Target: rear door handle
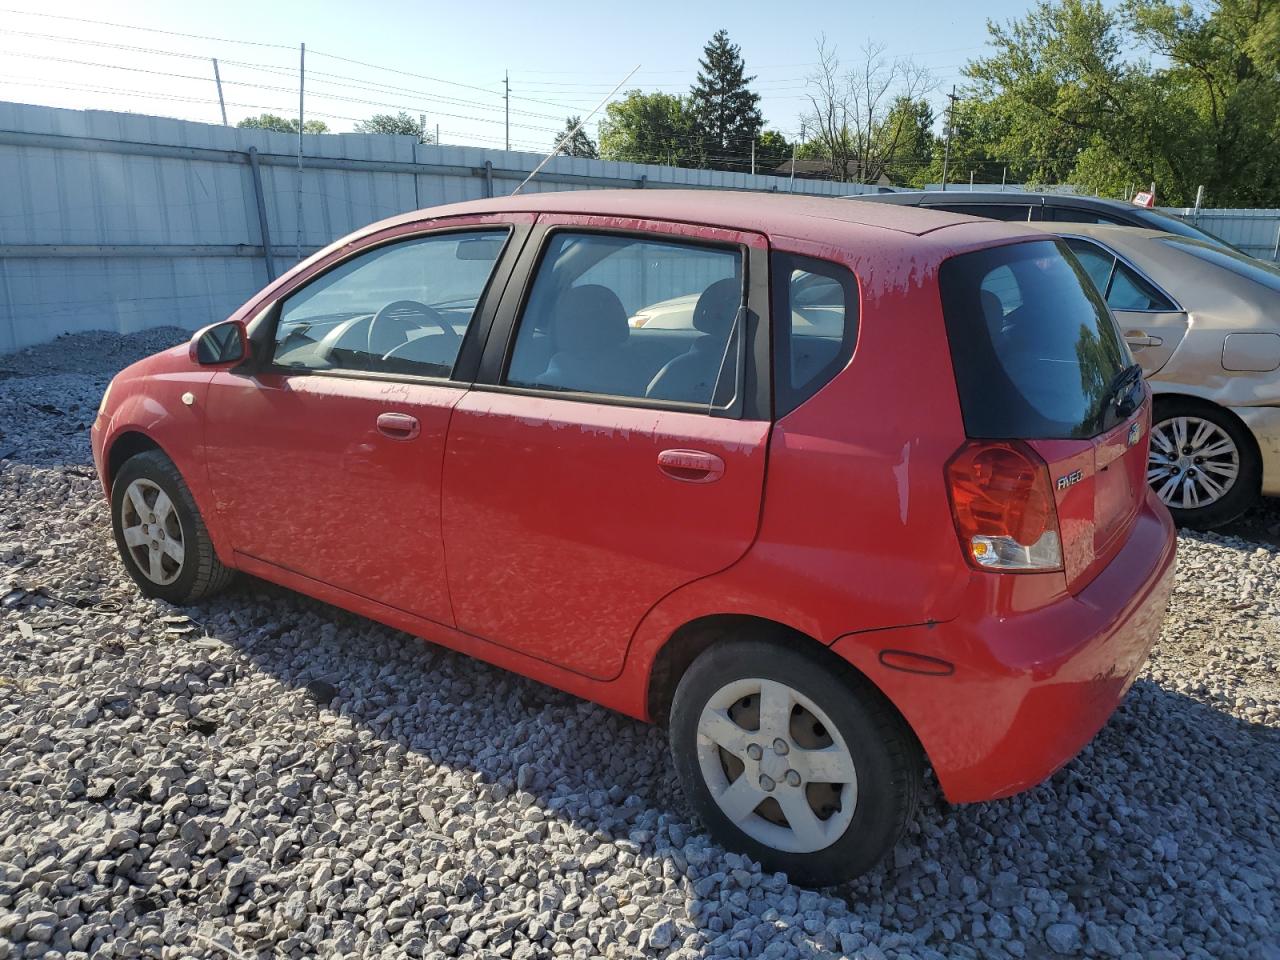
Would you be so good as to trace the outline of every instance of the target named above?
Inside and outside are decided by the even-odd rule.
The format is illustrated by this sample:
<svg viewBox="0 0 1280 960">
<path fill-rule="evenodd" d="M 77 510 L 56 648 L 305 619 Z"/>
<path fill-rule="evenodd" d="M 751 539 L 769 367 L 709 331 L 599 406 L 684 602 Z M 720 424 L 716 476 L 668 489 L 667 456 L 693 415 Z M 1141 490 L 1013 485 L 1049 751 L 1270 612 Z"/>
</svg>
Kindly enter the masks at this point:
<svg viewBox="0 0 1280 960">
<path fill-rule="evenodd" d="M 1162 338 L 1148 335 L 1141 330 L 1132 331 L 1126 332 L 1125 337 L 1126 342 L 1131 346 L 1160 346 L 1163 342 Z"/>
<path fill-rule="evenodd" d="M 706 483 L 716 481 L 725 473 L 725 462 L 718 456 L 704 451 L 684 449 L 663 450 L 658 457 L 658 468 L 670 478 L 688 483 Z"/>
<path fill-rule="evenodd" d="M 420 434 L 420 424 L 417 418 L 407 414 L 392 412 L 385 412 L 378 416 L 376 422 L 379 432 L 391 439 L 403 441 L 412 440 Z"/>
</svg>

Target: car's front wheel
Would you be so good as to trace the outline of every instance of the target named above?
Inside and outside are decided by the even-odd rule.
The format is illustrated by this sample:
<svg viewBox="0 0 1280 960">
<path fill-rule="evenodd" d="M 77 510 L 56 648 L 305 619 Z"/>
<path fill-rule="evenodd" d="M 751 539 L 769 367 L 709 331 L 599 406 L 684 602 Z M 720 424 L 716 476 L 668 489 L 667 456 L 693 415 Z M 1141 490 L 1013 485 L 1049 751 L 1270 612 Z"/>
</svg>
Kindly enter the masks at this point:
<svg viewBox="0 0 1280 960">
<path fill-rule="evenodd" d="M 1234 520 L 1252 506 L 1259 496 L 1261 473 L 1260 459 L 1249 432 L 1234 416 L 1209 403 L 1181 397 L 1157 399 L 1153 417 L 1148 468 L 1148 482 L 1179 524 L 1197 529 L 1212 529 Z"/>
<path fill-rule="evenodd" d="M 234 572 L 220 563 L 191 493 L 173 462 L 160 450 L 149 450 L 131 457 L 120 468 L 112 482 L 112 517 L 115 540 L 126 570 L 144 595 L 159 598 L 178 605 L 194 602 L 225 587 Z"/>
<path fill-rule="evenodd" d="M 675 765 L 687 796 L 712 835 L 726 847 L 747 853 L 767 869 L 784 871 L 796 882 L 823 886 L 856 877 L 874 866 L 896 843 L 914 812 L 920 787 L 922 759 L 914 737 L 883 696 L 861 677 L 818 653 L 759 639 L 717 641 L 691 664 L 677 687 L 670 714 L 670 738 Z"/>
</svg>

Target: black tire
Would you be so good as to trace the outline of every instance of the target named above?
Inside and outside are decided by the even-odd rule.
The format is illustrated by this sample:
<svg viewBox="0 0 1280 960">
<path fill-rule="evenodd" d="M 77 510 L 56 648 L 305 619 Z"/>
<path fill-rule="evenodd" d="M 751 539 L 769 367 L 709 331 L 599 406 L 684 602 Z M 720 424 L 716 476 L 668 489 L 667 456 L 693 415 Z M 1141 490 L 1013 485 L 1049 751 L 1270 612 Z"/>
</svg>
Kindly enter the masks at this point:
<svg viewBox="0 0 1280 960">
<path fill-rule="evenodd" d="M 1152 450 L 1156 450 L 1156 433 L 1162 426 L 1182 417 L 1193 417 L 1212 423 L 1223 431 L 1235 445 L 1239 459 L 1238 475 L 1225 494 L 1213 503 L 1201 507 L 1183 508 L 1166 503 L 1176 524 L 1193 529 L 1207 530 L 1222 526 L 1238 518 L 1259 500 L 1261 485 L 1261 461 L 1255 440 L 1249 431 L 1233 414 L 1211 403 L 1186 397 L 1156 398 L 1153 412 L 1152 429 Z M 1152 480 L 1152 486 L 1158 493 L 1163 480 Z M 1154 459 L 1149 466 L 1157 466 Z"/>
<path fill-rule="evenodd" d="M 187 486 L 173 462 L 160 450 L 148 450 L 133 456 L 121 466 L 112 483 L 111 512 L 115 541 L 126 570 L 145 596 L 158 598 L 176 605 L 190 604 L 221 590 L 233 579 L 234 571 L 218 561 L 206 527 Z M 150 482 L 164 492 L 172 503 L 181 534 L 184 554 L 175 579 L 168 583 L 156 583 L 141 568 L 131 548 L 126 544 L 123 531 L 125 504 L 128 487 L 139 479 Z"/>
<path fill-rule="evenodd" d="M 870 870 L 894 847 L 915 814 L 921 787 L 922 753 L 914 736 L 886 698 L 864 678 L 825 651 L 811 651 L 767 639 L 745 638 L 720 640 L 696 658 L 679 681 L 670 712 L 670 742 L 676 770 L 687 798 L 713 837 L 725 847 L 750 855 L 768 871 L 785 871 L 793 882 L 816 887 L 845 882 Z M 815 852 L 785 852 L 748 835 L 720 809 L 705 779 L 698 754 L 698 724 L 704 708 L 716 693 L 732 682 L 754 678 L 779 682 L 804 695 L 827 715 L 848 747 L 857 777 L 857 798 L 851 821 L 837 839 Z M 747 816 L 763 815 L 764 806 Z"/>
</svg>

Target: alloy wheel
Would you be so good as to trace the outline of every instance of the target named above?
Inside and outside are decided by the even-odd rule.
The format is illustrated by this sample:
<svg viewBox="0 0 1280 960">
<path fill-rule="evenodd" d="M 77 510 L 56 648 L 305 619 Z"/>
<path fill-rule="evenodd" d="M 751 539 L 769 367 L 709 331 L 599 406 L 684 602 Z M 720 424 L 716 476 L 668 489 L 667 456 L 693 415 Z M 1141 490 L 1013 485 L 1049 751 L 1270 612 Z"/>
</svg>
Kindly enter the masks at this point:
<svg viewBox="0 0 1280 960">
<path fill-rule="evenodd" d="M 140 477 L 128 485 L 121 506 L 121 529 L 124 542 L 139 571 L 149 580 L 158 585 L 172 584 L 181 573 L 186 552 L 182 527 L 174 506 L 168 495 L 156 483 Z"/>
<path fill-rule="evenodd" d="M 1185 510 L 1205 507 L 1218 502 L 1228 493 L 1238 478 L 1241 466 L 1239 449 L 1226 430 L 1210 420 L 1194 416 L 1178 416 L 1155 424 L 1152 428 L 1147 480 L 1167 507 Z"/>
<path fill-rule="evenodd" d="M 705 782 L 720 811 L 749 837 L 774 849 L 792 853 L 812 853 L 832 845 L 847 831 L 857 804 L 858 785 L 854 761 L 845 740 L 824 711 L 796 689 L 777 681 L 749 677 L 726 684 L 707 701 L 700 715 L 697 731 L 698 762 Z"/>
</svg>

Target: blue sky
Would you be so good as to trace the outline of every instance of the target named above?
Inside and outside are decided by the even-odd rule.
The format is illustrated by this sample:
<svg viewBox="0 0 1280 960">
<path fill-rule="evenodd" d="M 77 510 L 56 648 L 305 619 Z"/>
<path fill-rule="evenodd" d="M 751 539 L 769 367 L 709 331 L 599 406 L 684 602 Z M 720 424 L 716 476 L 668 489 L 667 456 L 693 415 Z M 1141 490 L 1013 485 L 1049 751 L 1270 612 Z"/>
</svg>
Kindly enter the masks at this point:
<svg viewBox="0 0 1280 960">
<path fill-rule="evenodd" d="M 1030 3 L 1004 0 L 973 6 L 953 2 L 800 4 L 743 0 L 734 3 L 632 2 L 453 3 L 370 0 L 360 3 L 136 0 L 110 4 L 77 0 L 37 4 L 27 0 L 0 0 L 0 99 L 73 107 L 111 109 L 220 122 L 209 58 L 218 56 L 230 122 L 266 110 L 296 116 L 297 43 L 308 43 L 308 116 L 325 119 L 333 130 L 349 130 L 355 119 L 404 108 L 440 125 L 442 141 L 497 146 L 503 144 L 502 76 L 509 69 L 512 89 L 511 141 L 514 149 L 548 149 L 566 113 L 586 113 L 637 63 L 642 68 L 626 86 L 684 93 L 693 81 L 702 46 L 719 27 L 741 46 L 769 126 L 794 136 L 804 105 L 805 78 L 813 71 L 817 36 L 823 32 L 849 62 L 868 39 L 885 45 L 887 56 L 912 58 L 932 71 L 937 87 L 932 97 L 939 110 L 966 60 L 984 52 L 987 17 L 1003 20 L 1024 14 Z M 149 27 L 139 31 L 85 20 Z"/>
</svg>

